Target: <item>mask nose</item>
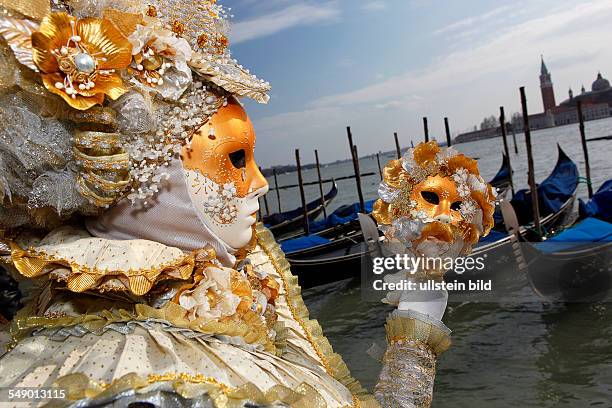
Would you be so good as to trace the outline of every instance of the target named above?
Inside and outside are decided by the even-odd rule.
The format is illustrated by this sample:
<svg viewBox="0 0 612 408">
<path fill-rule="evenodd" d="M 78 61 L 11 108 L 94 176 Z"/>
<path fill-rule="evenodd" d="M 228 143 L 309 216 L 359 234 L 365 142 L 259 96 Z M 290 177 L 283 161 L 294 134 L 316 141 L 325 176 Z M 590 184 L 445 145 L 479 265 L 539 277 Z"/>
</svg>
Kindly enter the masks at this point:
<svg viewBox="0 0 612 408">
<path fill-rule="evenodd" d="M 250 188 L 251 193 L 248 195 L 255 197 L 260 197 L 266 194 L 269 190 L 269 186 L 267 180 L 263 175 L 260 170 L 257 166 L 253 166 L 254 175 L 251 181 Z"/>
<path fill-rule="evenodd" d="M 436 214 L 434 217 L 434 220 L 446 224 L 450 224 L 452 220 L 452 219 L 450 211 L 450 202 L 446 200 L 442 200 L 439 204 L 437 209 Z"/>
</svg>

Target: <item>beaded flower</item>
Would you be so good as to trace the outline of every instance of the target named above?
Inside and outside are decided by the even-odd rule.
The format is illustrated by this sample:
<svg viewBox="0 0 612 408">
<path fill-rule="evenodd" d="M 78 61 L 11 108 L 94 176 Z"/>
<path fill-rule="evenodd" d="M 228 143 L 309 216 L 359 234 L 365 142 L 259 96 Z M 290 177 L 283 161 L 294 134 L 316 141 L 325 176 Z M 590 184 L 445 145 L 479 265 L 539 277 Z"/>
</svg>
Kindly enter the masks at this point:
<svg viewBox="0 0 612 408">
<path fill-rule="evenodd" d="M 38 30 L 32 34 L 33 62 L 40 71 L 44 85 L 51 92 L 61 96 L 71 107 L 81 110 L 86 110 L 97 104 L 102 104 L 106 95 L 112 99 L 116 99 L 125 93 L 127 89 L 118 71 L 127 67 L 131 61 L 131 46 L 127 39 L 111 21 L 105 19 L 89 18 L 79 20 L 65 13 L 51 13 L 43 19 Z"/>
</svg>

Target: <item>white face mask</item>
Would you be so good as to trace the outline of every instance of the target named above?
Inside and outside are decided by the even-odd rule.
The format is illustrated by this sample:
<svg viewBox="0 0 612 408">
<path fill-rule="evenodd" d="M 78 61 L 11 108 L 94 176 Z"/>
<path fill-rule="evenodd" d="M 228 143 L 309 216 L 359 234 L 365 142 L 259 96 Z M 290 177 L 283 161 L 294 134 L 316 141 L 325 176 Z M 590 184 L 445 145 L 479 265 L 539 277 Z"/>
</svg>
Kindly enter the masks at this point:
<svg viewBox="0 0 612 408">
<path fill-rule="evenodd" d="M 187 187 L 191 200 L 203 223 L 222 241 L 233 249 L 238 249 L 246 246 L 252 238 L 252 226 L 256 221 L 256 214 L 259 209 L 259 203 L 258 199 L 268 191 L 267 185 L 249 193 L 243 197 L 237 197 L 235 183 L 218 184 L 201 174 L 198 170 L 184 169 Z"/>
<path fill-rule="evenodd" d="M 252 238 L 252 227 L 255 222 L 259 205 L 258 198 L 268 191 L 268 183 L 260 171 L 254 157 L 255 141 L 255 134 L 252 124 L 243 108 L 237 101 L 230 99 L 227 105 L 221 108 L 192 137 L 190 145 L 183 148 L 181 159 L 185 180 L 190 198 L 199 218 L 223 243 L 236 250 L 245 247 Z"/>
</svg>

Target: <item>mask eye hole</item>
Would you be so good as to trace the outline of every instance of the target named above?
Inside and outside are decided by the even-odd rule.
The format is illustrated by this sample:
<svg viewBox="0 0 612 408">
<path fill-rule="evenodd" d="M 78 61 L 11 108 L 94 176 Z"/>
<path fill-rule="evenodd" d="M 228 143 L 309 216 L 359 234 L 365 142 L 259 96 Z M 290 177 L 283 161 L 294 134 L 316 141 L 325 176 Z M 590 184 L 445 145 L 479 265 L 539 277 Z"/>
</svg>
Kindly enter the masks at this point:
<svg viewBox="0 0 612 408">
<path fill-rule="evenodd" d="M 453 203 L 452 203 L 450 208 L 452 209 L 450 210 L 459 211 L 460 209 L 460 207 L 462 203 L 461 201 L 457 201 Z"/>
<path fill-rule="evenodd" d="M 244 148 L 236 151 L 231 153 L 228 155 L 230 159 L 230 160 L 235 168 L 240 169 L 246 167 L 246 160 L 245 156 L 246 156 Z"/>
<path fill-rule="evenodd" d="M 429 191 L 421 191 L 421 196 L 429 203 L 434 205 L 438 205 L 439 203 L 439 198 L 437 193 Z"/>
</svg>

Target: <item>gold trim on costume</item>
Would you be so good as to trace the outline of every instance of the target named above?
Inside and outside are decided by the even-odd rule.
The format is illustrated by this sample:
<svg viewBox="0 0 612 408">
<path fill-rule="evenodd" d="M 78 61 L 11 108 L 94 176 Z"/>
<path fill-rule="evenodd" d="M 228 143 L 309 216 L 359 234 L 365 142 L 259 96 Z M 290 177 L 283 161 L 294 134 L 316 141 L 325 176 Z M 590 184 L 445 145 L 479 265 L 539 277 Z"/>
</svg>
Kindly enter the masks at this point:
<svg viewBox="0 0 612 408">
<path fill-rule="evenodd" d="M 309 313 L 303 301 L 297 277 L 291 274 L 290 266 L 283 253 L 273 236 L 262 224 L 258 222 L 254 229 L 258 243 L 269 258 L 282 280 L 286 291 L 287 304 L 294 319 L 302 328 L 309 342 L 317 354 L 327 373 L 348 388 L 353 395 L 355 407 L 376 407 L 380 406 L 373 396 L 366 391 L 357 380 L 350 375 L 350 371 L 340 355 L 334 352 L 332 346 L 324 335 L 321 327 L 317 321 L 309 318 Z"/>
<path fill-rule="evenodd" d="M 67 390 L 67 395 L 69 400 L 94 399 L 102 399 L 115 396 L 127 390 L 139 390 L 157 383 L 170 382 L 172 387 L 177 393 L 185 398 L 192 398 L 205 394 L 209 396 L 216 408 L 235 408 L 244 406 L 245 402 L 264 406 L 282 404 L 297 408 L 327 408 L 325 400 L 315 388 L 303 382 L 294 389 L 281 385 L 276 385 L 264 392 L 250 381 L 238 387 L 232 387 L 218 381 L 214 378 L 200 374 L 178 373 L 166 373 L 158 375 L 140 376 L 134 373 L 127 374 L 115 380 L 111 384 L 95 382 L 83 373 L 74 373 L 58 378 L 53 385 Z"/>
<path fill-rule="evenodd" d="M 194 267 L 194 259 L 193 254 L 188 254 L 172 261 L 149 268 L 145 268 L 122 270 L 116 270 L 100 269 L 94 266 L 82 265 L 64 258 L 51 255 L 41 251 L 21 249 L 17 244 L 11 243 L 11 257 L 15 267 L 21 275 L 30 278 L 38 277 L 50 272 L 52 264 L 70 268 L 71 272 L 67 279 L 67 288 L 74 292 L 82 292 L 93 289 L 106 277 L 113 276 L 123 276 L 127 278 L 129 285 L 128 290 L 138 296 L 146 294 L 160 279 L 164 277 L 163 273 L 171 270 L 179 272 L 180 279 L 186 280 L 190 278 Z"/>
<path fill-rule="evenodd" d="M 144 304 L 135 304 L 133 312 L 124 309 L 112 310 L 103 310 L 95 314 L 84 314 L 76 316 L 62 316 L 54 317 L 32 316 L 32 309 L 27 307 L 20 310 L 12 321 L 11 332 L 13 339 L 12 347 L 31 330 L 38 328 L 54 328 L 69 327 L 78 325 L 93 333 L 98 333 L 109 324 L 133 321 L 161 320 L 166 321 L 176 327 L 187 329 L 201 333 L 213 335 L 223 335 L 231 337 L 241 337 L 247 344 L 258 344 L 263 346 L 265 350 L 274 353 L 276 349 L 268 337 L 266 325 L 253 313 L 242 316 L 242 320 L 234 319 L 223 321 L 207 320 L 201 317 L 191 321 L 187 317 L 187 310 L 177 304 L 170 302 L 161 308 L 154 308 Z"/>
<path fill-rule="evenodd" d="M 49 0 L 0 0 L 0 6 L 5 8 L 9 10 L 15 11 L 25 16 L 36 20 L 40 20 L 51 11 L 50 8 L 50 4 Z"/>
<path fill-rule="evenodd" d="M 450 330 L 444 330 L 444 327 L 440 327 L 434 324 L 417 318 L 413 316 L 408 317 L 398 316 L 390 316 L 387 320 L 385 327 L 387 334 L 387 340 L 389 344 L 407 342 L 411 341 L 426 345 L 437 355 L 441 354 L 449 348 L 451 344 Z"/>
</svg>

